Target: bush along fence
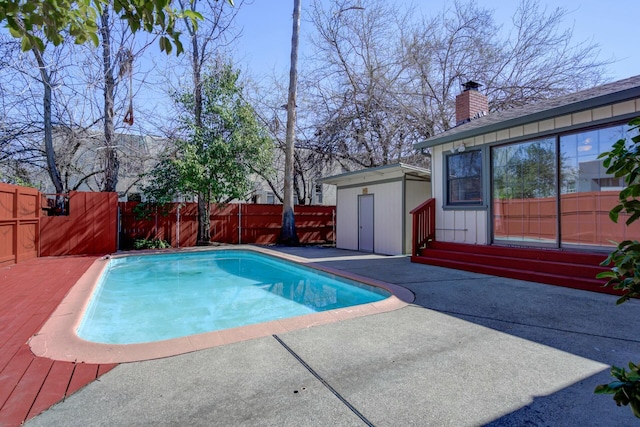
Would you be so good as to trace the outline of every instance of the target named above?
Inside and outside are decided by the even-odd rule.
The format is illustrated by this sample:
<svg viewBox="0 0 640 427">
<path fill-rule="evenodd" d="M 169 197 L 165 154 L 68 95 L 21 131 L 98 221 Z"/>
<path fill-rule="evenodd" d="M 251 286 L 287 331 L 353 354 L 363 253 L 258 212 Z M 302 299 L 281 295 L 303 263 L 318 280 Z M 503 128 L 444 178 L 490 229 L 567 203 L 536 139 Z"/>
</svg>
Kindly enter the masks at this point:
<svg viewBox="0 0 640 427">
<path fill-rule="evenodd" d="M 148 206 L 143 209 L 138 202 L 119 202 L 120 219 L 119 248 L 125 250 L 134 248 L 135 241 L 143 239 L 148 241 L 155 240 L 166 241 L 171 247 L 190 247 L 196 245 L 198 219 L 196 203 L 173 203 L 156 207 Z M 211 242 L 231 244 L 276 244 L 282 222 L 282 205 L 240 204 L 235 203 L 212 207 L 210 216 Z M 335 242 L 335 206 L 309 206 L 297 205 L 295 209 L 296 228 L 301 244 L 330 244 Z"/>
</svg>

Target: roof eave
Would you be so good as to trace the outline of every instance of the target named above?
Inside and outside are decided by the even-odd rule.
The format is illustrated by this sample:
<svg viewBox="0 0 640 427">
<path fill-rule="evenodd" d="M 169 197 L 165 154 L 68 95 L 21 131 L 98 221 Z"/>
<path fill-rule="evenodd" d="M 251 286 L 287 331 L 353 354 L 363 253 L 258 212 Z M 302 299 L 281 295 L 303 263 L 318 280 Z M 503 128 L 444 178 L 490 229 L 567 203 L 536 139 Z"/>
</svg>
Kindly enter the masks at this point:
<svg viewBox="0 0 640 427">
<path fill-rule="evenodd" d="M 621 102 L 640 97 L 640 87 L 634 87 L 628 89 L 560 106 L 499 122 L 449 135 L 444 135 L 441 137 L 435 136 L 425 141 L 413 145 L 414 149 L 428 148 L 485 134 L 509 128 L 564 115 Z"/>
<path fill-rule="evenodd" d="M 419 176 L 430 177 L 430 170 L 404 163 L 395 163 L 371 168 L 367 168 L 359 170 L 331 176 L 318 179 L 318 182 L 328 184 L 337 185 L 336 183 L 354 176 L 360 175 L 382 173 L 389 170 L 398 169 L 405 174 L 409 174 L 411 172 Z"/>
</svg>

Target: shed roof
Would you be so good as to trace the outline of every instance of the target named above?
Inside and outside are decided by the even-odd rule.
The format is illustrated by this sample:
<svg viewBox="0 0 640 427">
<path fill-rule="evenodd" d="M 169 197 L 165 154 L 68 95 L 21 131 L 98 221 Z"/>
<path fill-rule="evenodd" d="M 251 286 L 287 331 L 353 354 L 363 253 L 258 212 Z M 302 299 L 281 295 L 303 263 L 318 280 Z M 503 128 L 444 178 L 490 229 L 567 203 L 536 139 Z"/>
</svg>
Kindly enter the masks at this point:
<svg viewBox="0 0 640 427">
<path fill-rule="evenodd" d="M 356 181 L 371 183 L 405 175 L 410 175 L 427 180 L 430 178 L 431 174 L 430 170 L 424 168 L 403 163 L 399 163 L 369 168 L 356 171 L 344 173 L 322 178 L 319 181 L 325 184 L 339 185 Z"/>
<path fill-rule="evenodd" d="M 546 100 L 536 103 L 498 112 L 492 113 L 448 130 L 413 146 L 417 149 L 431 147 L 458 140 L 475 137 L 483 134 L 577 112 L 628 100 L 640 97 L 640 75 L 632 77 L 573 93 Z"/>
</svg>

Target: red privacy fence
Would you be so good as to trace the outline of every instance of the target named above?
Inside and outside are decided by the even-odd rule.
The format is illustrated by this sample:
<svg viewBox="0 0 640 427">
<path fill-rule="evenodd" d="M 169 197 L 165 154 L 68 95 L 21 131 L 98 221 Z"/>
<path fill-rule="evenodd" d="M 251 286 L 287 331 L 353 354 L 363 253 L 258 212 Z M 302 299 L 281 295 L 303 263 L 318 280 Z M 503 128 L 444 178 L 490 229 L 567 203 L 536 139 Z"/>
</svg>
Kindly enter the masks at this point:
<svg viewBox="0 0 640 427">
<path fill-rule="evenodd" d="M 180 204 L 175 203 L 166 205 L 164 209 L 148 209 L 142 219 L 134 210 L 138 202 L 120 202 L 121 232 L 121 248 L 129 247 L 134 239 L 161 239 L 167 241 L 174 247 L 184 247 L 195 246 L 197 234 L 197 203 Z M 267 244 L 276 243 L 282 223 L 282 206 L 261 204 L 228 204 L 220 207 L 212 207 L 211 218 L 211 241 L 232 244 L 244 243 Z M 310 244 L 334 242 L 335 206 L 303 206 L 299 205 L 294 208 L 296 228 L 301 244 Z"/>
<path fill-rule="evenodd" d="M 628 239 L 637 239 L 640 234 L 640 223 L 635 223 L 628 226 L 624 224 L 629 215 L 621 214 L 616 224 L 609 217 L 609 212 L 618 202 L 619 191 L 603 191 L 601 192 L 580 192 L 561 195 L 559 212 L 556 198 L 516 199 L 498 200 L 494 201 L 494 234 L 496 238 L 506 238 L 517 237 L 526 239 L 556 241 L 558 213 L 561 218 L 560 222 L 562 243 L 598 246 L 613 246 L 612 241 L 618 242 Z"/>
<path fill-rule="evenodd" d="M 38 256 L 40 229 L 39 225 L 41 206 L 41 200 L 40 193 L 35 189 L 0 183 L 0 267 Z"/>
<path fill-rule="evenodd" d="M 117 251 L 117 229 L 118 213 L 117 209 L 118 198 L 117 193 L 97 192 L 70 192 L 68 196 L 68 215 L 56 216 L 44 216 L 40 219 L 41 241 L 41 256 L 50 256 L 111 253 Z"/>
<path fill-rule="evenodd" d="M 63 195 L 44 195 L 35 189 L 0 183 L 0 267 L 38 256 L 52 256 L 113 253 L 120 249 L 131 249 L 134 239 L 162 239 L 177 247 L 195 246 L 197 233 L 197 203 L 169 204 L 161 209 L 149 209 L 146 216 L 141 218 L 134 211 L 137 202 L 118 202 L 117 193 L 73 192 Z M 275 244 L 280 231 L 282 210 L 282 205 L 230 204 L 211 209 L 211 241 L 232 244 L 244 243 Z M 335 206 L 295 206 L 295 219 L 299 239 L 302 244 L 334 243 Z"/>
</svg>

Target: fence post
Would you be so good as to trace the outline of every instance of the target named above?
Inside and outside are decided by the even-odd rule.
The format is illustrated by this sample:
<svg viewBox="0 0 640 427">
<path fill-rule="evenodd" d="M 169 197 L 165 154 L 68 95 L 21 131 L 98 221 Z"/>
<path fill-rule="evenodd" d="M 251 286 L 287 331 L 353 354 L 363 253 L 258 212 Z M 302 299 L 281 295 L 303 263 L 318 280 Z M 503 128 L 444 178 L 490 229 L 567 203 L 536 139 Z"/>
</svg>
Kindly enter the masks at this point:
<svg viewBox="0 0 640 427">
<path fill-rule="evenodd" d="M 177 216 L 176 235 L 176 240 L 177 248 L 180 248 L 180 213 L 181 203 L 182 202 L 178 201 L 177 210 Z"/>
<path fill-rule="evenodd" d="M 14 257 L 14 264 L 19 262 L 18 246 L 20 227 L 19 208 L 19 188 L 15 188 L 14 194 L 13 213 L 12 211 L 14 229 L 12 246 L 13 246 L 12 250 Z"/>
<path fill-rule="evenodd" d="M 121 209 L 120 204 L 121 203 L 117 202 L 117 217 L 116 238 L 116 250 L 120 250 L 120 243 L 121 223 Z"/>
<path fill-rule="evenodd" d="M 239 244 L 242 244 L 242 214 L 241 216 L 242 204 L 240 203 L 238 203 L 238 232 Z"/>
<path fill-rule="evenodd" d="M 337 247 L 337 243 L 336 224 L 336 208 L 332 209 L 332 227 L 334 244 L 332 245 L 335 247 Z"/>
</svg>

